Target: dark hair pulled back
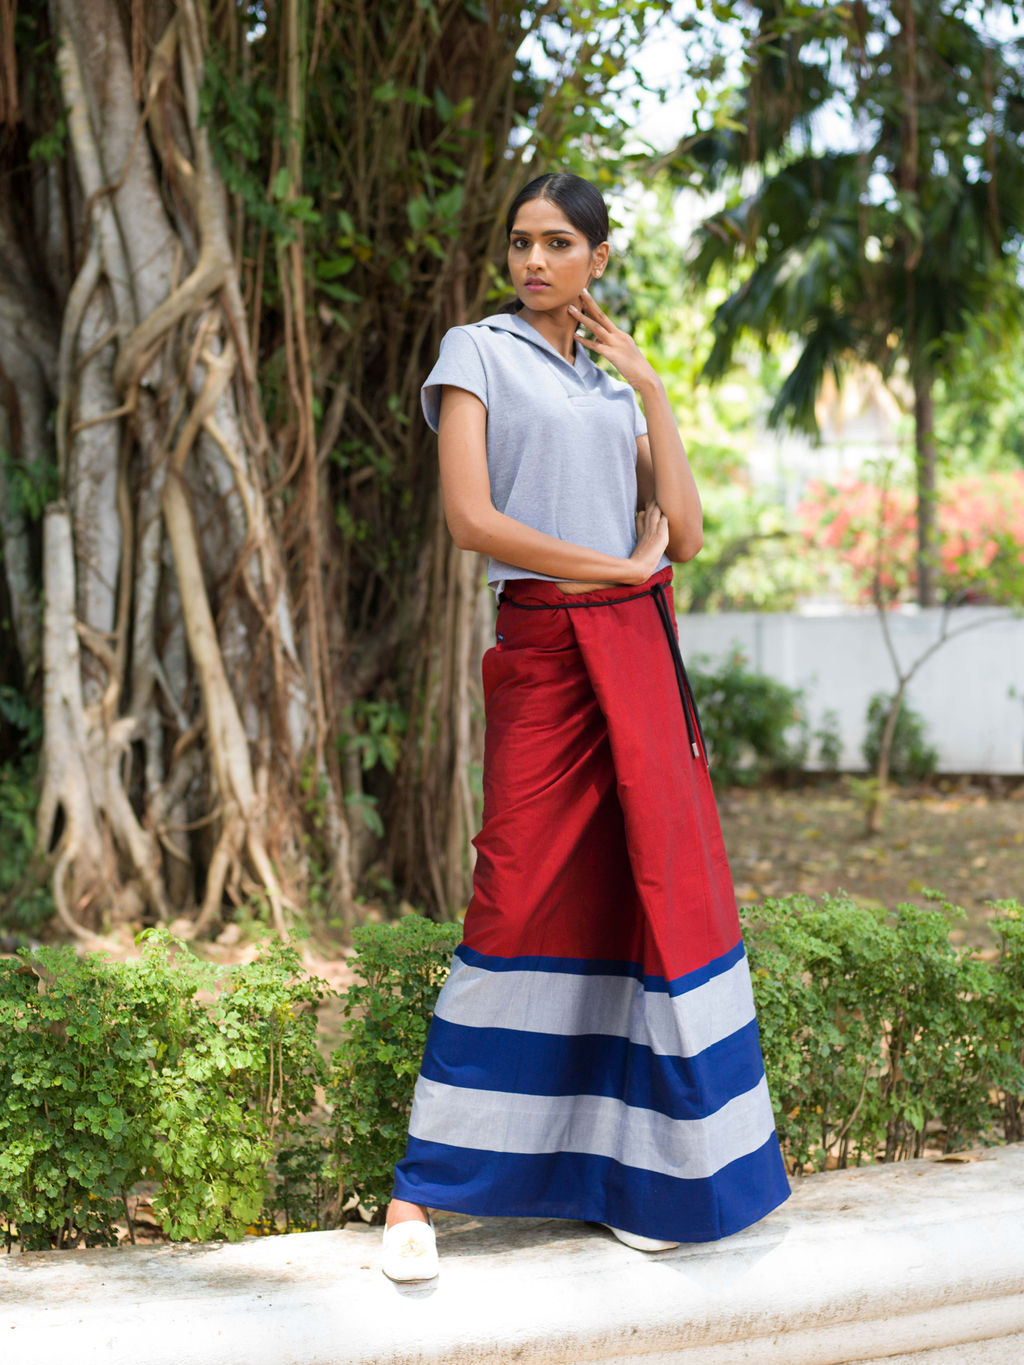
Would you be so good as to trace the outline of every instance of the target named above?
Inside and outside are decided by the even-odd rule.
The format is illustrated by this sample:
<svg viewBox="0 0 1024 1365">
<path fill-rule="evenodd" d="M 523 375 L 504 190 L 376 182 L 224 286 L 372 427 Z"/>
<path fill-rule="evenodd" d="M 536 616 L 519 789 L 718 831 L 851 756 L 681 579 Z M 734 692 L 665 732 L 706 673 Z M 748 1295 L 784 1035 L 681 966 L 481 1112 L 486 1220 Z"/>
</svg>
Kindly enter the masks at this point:
<svg viewBox="0 0 1024 1365">
<path fill-rule="evenodd" d="M 506 219 L 506 235 L 510 236 L 519 210 L 525 203 L 537 199 L 547 200 L 560 208 L 574 228 L 583 233 L 591 247 L 595 248 L 609 237 L 609 221 L 607 207 L 599 191 L 585 179 L 567 172 L 557 172 L 539 176 L 522 188 L 513 201 Z"/>
</svg>

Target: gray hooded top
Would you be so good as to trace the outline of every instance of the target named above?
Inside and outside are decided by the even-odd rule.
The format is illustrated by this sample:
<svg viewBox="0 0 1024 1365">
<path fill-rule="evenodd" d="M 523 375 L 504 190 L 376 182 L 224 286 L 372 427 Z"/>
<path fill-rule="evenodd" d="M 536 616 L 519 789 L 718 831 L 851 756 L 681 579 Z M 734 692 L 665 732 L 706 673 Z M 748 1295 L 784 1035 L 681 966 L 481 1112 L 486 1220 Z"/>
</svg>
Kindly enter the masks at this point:
<svg viewBox="0 0 1024 1365">
<path fill-rule="evenodd" d="M 628 557 L 636 546 L 636 441 L 647 429 L 633 389 L 596 367 L 584 346 L 576 344 L 575 364 L 568 361 L 526 320 L 516 314 L 498 314 L 474 324 L 450 329 L 443 339 L 439 358 L 421 389 L 425 420 L 437 432 L 443 385 L 465 389 L 479 398 L 487 408 L 486 449 L 492 500 L 498 511 L 559 539 L 619 557 Z M 491 559 L 487 580 L 498 592 L 505 579 L 551 577 Z"/>
</svg>

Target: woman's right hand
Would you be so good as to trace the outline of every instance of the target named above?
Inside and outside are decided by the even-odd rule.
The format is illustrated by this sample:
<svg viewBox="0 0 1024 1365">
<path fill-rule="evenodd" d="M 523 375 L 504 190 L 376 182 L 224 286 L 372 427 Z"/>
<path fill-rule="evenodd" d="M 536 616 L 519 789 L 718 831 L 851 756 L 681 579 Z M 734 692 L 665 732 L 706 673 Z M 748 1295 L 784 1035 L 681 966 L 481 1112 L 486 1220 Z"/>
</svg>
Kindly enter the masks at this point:
<svg viewBox="0 0 1024 1365">
<path fill-rule="evenodd" d="M 629 559 L 637 564 L 642 572 L 642 576 L 639 581 L 644 582 L 653 575 L 668 545 L 669 533 L 668 519 L 653 498 L 637 515 L 637 544 Z"/>
</svg>

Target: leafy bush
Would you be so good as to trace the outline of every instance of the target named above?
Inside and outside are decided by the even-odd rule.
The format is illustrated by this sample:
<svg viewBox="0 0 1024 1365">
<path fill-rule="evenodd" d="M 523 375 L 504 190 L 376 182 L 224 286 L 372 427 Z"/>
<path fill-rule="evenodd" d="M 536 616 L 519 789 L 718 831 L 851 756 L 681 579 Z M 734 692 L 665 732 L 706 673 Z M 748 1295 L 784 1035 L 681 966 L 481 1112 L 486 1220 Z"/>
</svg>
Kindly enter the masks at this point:
<svg viewBox="0 0 1024 1365">
<path fill-rule="evenodd" d="M 0 1232 L 26 1249 L 110 1243 L 129 1212 L 128 1192 L 142 1178 L 158 1184 L 153 1209 L 172 1238 L 239 1237 L 254 1224 L 264 1231 L 325 1226 L 341 1201 L 381 1212 L 390 1194 L 393 1167 L 403 1154 L 412 1093 L 434 1004 L 461 929 L 411 915 L 394 925 L 365 925 L 355 932 L 360 977 L 345 999 L 348 1034 L 333 1056 L 329 1075 L 316 1049 L 315 1008 L 326 992 L 323 983 L 303 976 L 295 950 L 271 944 L 254 963 L 223 970 L 198 961 L 164 931 L 150 931 L 141 961 L 118 964 L 52 947 L 0 962 L 0 1089 Z M 977 1140 L 1024 1139 L 1024 911 L 1015 901 L 1000 902 L 992 922 L 1001 942 L 1000 956 L 988 963 L 949 943 L 949 905 L 900 906 L 892 915 L 839 896 L 768 901 L 745 912 L 745 931 L 767 1072 L 783 1147 L 792 1169 L 800 1171 L 919 1155 L 929 1141 L 951 1150 Z M 317 1087 L 325 1082 L 333 1109 L 327 1134 L 314 1118 Z"/>
<path fill-rule="evenodd" d="M 0 1090 L 7 1100 L 0 1112 L 0 1225 L 9 1247 L 16 1236 L 25 1249 L 114 1242 L 116 1220 L 128 1216 L 128 1191 L 144 1177 L 161 1185 L 152 1205 L 162 1226 L 173 1238 L 241 1237 L 263 1207 L 272 1150 L 308 1114 L 325 1069 L 316 1048 L 314 1007 L 325 994 L 322 983 L 303 976 L 295 950 L 273 944 L 252 964 L 223 969 L 200 963 L 163 931 L 150 931 L 140 962 L 110 963 L 93 954 L 79 960 L 70 948 L 45 948 L 0 963 L 0 1030 L 6 1041 L 0 1060 Z"/>
<path fill-rule="evenodd" d="M 330 1176 L 330 1138 L 321 1121 L 311 1121 L 289 1135 L 277 1151 L 269 1172 L 270 1188 L 259 1218 L 258 1231 L 264 1234 L 310 1231 L 337 1226 L 339 1212 L 336 1183 Z"/>
<path fill-rule="evenodd" d="M 364 1208 L 381 1210 L 390 1198 L 394 1167 L 404 1154 L 413 1088 L 421 1060 L 433 1007 L 461 934 L 460 924 L 438 924 L 411 914 L 394 925 L 363 925 L 352 933 L 358 955 L 354 964 L 362 979 L 348 989 L 343 1013 L 351 1022 L 347 1036 L 332 1057 L 332 1077 L 328 1096 L 333 1105 L 333 1154 L 331 1171 Z"/>
<path fill-rule="evenodd" d="M 167 935 L 160 933 L 142 962 L 129 967 L 140 988 L 137 1008 L 148 1015 L 152 1035 L 163 1045 L 153 1071 L 152 1158 L 162 1186 L 152 1205 L 163 1227 L 174 1238 L 238 1237 L 258 1218 L 268 1191 L 267 1169 L 277 1144 L 298 1127 L 314 1105 L 317 1085 L 327 1077 L 316 1043 L 315 1008 L 327 992 L 324 983 L 302 974 L 297 951 L 272 940 L 254 962 L 223 970 L 183 954 L 182 966 L 167 971 Z"/>
<path fill-rule="evenodd" d="M 896 721 L 890 757 L 890 775 L 897 780 L 924 780 L 934 774 L 938 761 L 938 751 L 928 743 L 925 722 L 904 700 Z M 876 771 L 883 733 L 892 699 L 890 695 L 881 692 L 873 695 L 869 703 L 866 717 L 867 731 L 862 749 L 865 761 L 871 771 Z"/>
<path fill-rule="evenodd" d="M 992 1009 L 990 1013 L 990 1042 L 994 1050 L 993 1083 L 995 1090 L 995 1108 L 1006 1142 L 1024 1141 L 1024 912 L 1016 901 L 996 902 L 997 917 L 990 922 L 999 937 L 999 954 L 992 966 Z"/>
<path fill-rule="evenodd" d="M 42 949 L 24 960 L 0 960 L 0 1030 L 5 1040 L 0 1059 L 0 1086 L 5 1102 L 0 1112 L 0 1223 L 8 1248 L 16 1236 L 24 1249 L 109 1244 L 116 1240 L 113 1224 L 125 1211 L 127 1191 L 145 1170 L 151 1065 L 157 1048 L 146 1027 L 121 998 L 119 975 L 94 958 L 79 962 L 70 948 Z"/>
<path fill-rule="evenodd" d="M 819 728 L 815 731 L 813 737 L 817 746 L 819 762 L 825 771 L 833 773 L 837 772 L 841 764 L 843 747 L 840 733 L 838 713 L 833 709 L 827 709 L 823 714 Z"/>
<path fill-rule="evenodd" d="M 716 669 L 692 668 L 690 674 L 715 778 L 722 784 L 751 785 L 767 777 L 788 775 L 802 768 L 807 755 L 806 723 L 800 712 L 801 693 L 749 668 L 745 657 L 737 650 Z"/>
<path fill-rule="evenodd" d="M 797 1171 L 881 1159 L 889 1161 L 920 1155 L 929 1136 L 950 1150 L 990 1136 L 1000 1125 L 1008 1135 L 1020 1118 L 1019 1098 L 1024 1092 L 1024 1057 L 1020 1042 L 1024 1020 L 1024 930 L 1019 906 L 1005 902 L 995 923 L 1003 934 L 1004 954 L 993 967 L 949 943 L 949 906 L 899 906 L 893 916 L 837 895 L 816 903 L 801 897 L 770 901 L 745 912 L 745 929 L 766 1066 L 781 1142 Z"/>
</svg>

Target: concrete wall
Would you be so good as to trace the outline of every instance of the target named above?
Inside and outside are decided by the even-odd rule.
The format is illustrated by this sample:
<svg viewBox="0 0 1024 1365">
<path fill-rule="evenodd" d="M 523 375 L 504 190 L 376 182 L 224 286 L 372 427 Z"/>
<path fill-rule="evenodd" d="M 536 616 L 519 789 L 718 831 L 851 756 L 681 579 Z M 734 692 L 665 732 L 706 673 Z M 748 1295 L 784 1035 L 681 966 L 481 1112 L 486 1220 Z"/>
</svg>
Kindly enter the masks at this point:
<svg viewBox="0 0 1024 1365">
<path fill-rule="evenodd" d="M 876 613 L 866 611 L 831 615 L 759 614 L 686 615 L 679 618 L 681 647 L 688 664 L 703 655 L 716 664 L 738 647 L 752 667 L 804 692 L 806 709 L 812 732 L 829 709 L 838 714 L 845 770 L 864 769 L 861 752 L 868 701 L 876 691 L 893 692 L 896 682 Z M 947 614 L 949 633 L 964 631 L 945 642 L 914 677 L 908 692 L 908 701 L 926 720 L 930 741 L 939 751 L 939 772 L 1024 775 L 1024 619 L 994 608 L 964 607 Z M 939 638 L 945 613 L 937 610 L 893 612 L 890 622 L 895 649 L 905 669 Z"/>
</svg>

